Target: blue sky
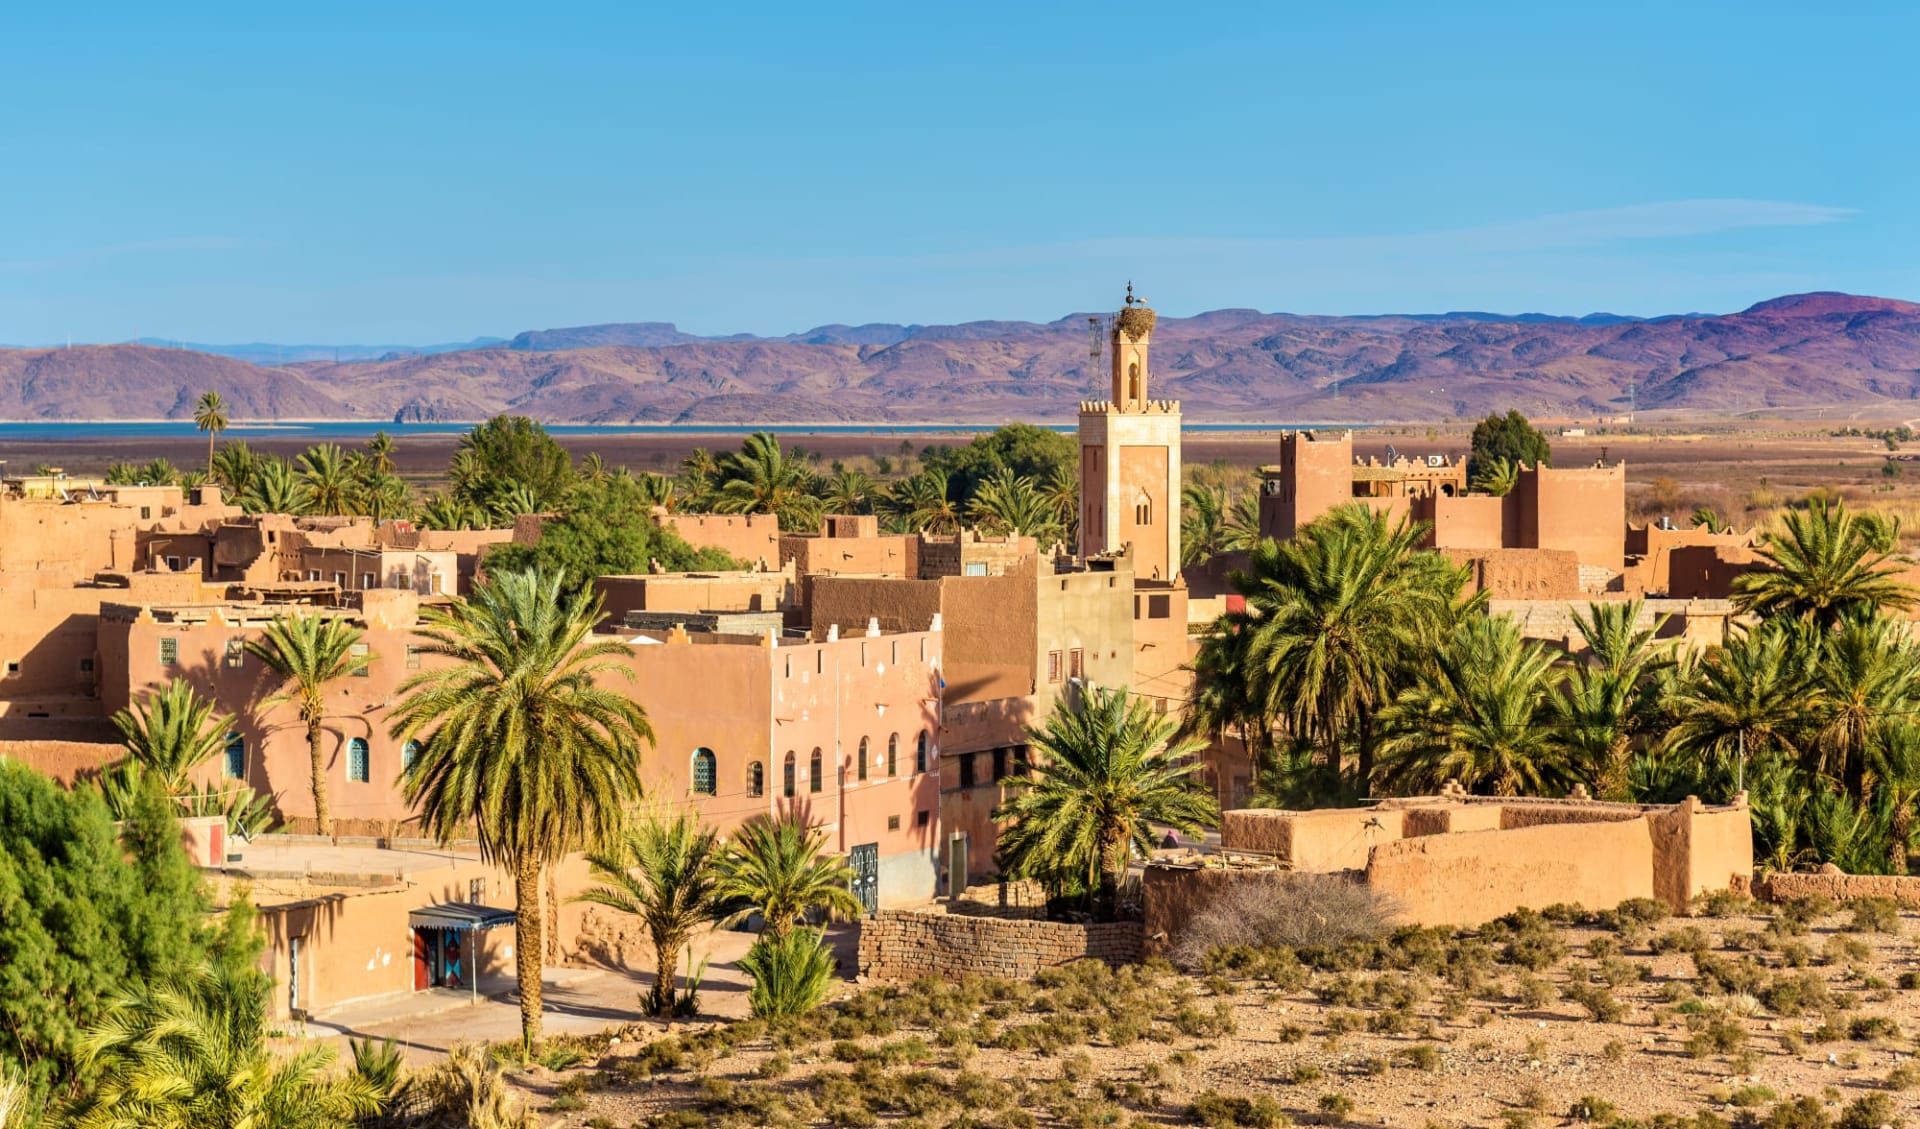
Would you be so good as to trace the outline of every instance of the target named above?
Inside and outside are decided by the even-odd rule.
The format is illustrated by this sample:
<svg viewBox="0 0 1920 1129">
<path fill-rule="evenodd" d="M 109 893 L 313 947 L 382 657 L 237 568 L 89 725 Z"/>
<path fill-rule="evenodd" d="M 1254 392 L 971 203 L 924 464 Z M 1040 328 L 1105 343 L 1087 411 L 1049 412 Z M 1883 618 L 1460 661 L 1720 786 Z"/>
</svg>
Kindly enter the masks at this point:
<svg viewBox="0 0 1920 1129">
<path fill-rule="evenodd" d="M 1046 318 L 1113 304 L 1128 277 L 1166 314 L 1237 305 L 1317 314 L 1462 310 L 1651 313 L 1735 309 L 1779 293 L 1826 288 L 1920 299 L 1919 5 L 1905 4 L 999 4 L 933 4 L 461 5 L 13 5 L 0 12 L 0 342 L 111 341 L 142 335 L 214 342 L 426 343 L 606 321 L 667 320 L 696 332 L 787 332 L 829 322 Z"/>
</svg>

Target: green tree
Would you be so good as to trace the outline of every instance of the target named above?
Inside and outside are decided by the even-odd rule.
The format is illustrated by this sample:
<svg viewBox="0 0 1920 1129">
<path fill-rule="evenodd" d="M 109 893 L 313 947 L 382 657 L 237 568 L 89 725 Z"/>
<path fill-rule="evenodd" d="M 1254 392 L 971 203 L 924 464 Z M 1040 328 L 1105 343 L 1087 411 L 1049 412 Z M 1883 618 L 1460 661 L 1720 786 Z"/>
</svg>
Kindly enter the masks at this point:
<svg viewBox="0 0 1920 1129">
<path fill-rule="evenodd" d="M 1667 709 L 1675 721 L 1664 737 L 1664 744 L 1696 764 L 1711 769 L 1718 786 L 1698 794 L 1724 801 L 1744 775 L 1743 766 L 1757 759 L 1789 759 L 1797 757 L 1800 740 L 1810 723 L 1810 674 L 1791 631 L 1779 625 L 1762 624 L 1736 631 L 1724 644 L 1712 648 L 1677 681 Z"/>
<path fill-rule="evenodd" d="M 1767 618 L 1784 618 L 1808 622 L 1829 631 L 1845 618 L 1909 609 L 1915 602 L 1915 591 L 1897 579 L 1898 567 L 1888 562 L 1886 552 L 1873 547 L 1877 531 L 1841 504 L 1815 501 L 1804 511 L 1790 511 L 1785 515 L 1783 532 L 1770 536 L 1760 551 L 1767 567 L 1742 575 L 1734 580 L 1734 599 L 1737 610 Z"/>
<path fill-rule="evenodd" d="M 1386 736 L 1381 745 L 1381 777 L 1389 786 L 1416 791 L 1435 791 L 1451 779 L 1475 793 L 1507 796 L 1552 794 L 1571 784 L 1576 776 L 1553 735 L 1547 704 L 1558 680 L 1551 651 L 1522 638 L 1511 618 L 1475 616 L 1462 621 L 1429 665 L 1419 668 L 1413 684 L 1380 714 Z"/>
<path fill-rule="evenodd" d="M 1471 491 L 1497 497 L 1503 497 L 1511 493 L 1518 483 L 1520 465 L 1515 461 L 1498 458 L 1489 458 L 1476 468 L 1475 475 L 1470 485 Z"/>
<path fill-rule="evenodd" d="M 765 934 L 778 938 L 788 933 L 811 912 L 822 911 L 831 919 L 857 918 L 862 908 L 849 889 L 853 874 L 842 858 L 825 854 L 826 834 L 808 827 L 801 816 L 790 812 L 773 819 L 759 818 L 742 825 L 719 859 L 718 897 L 736 909 L 731 918 L 736 921 L 755 911 L 763 915 Z"/>
<path fill-rule="evenodd" d="M 468 502 L 442 493 L 435 492 L 428 495 L 421 508 L 421 521 L 426 528 L 438 530 L 460 530 L 486 528 L 488 524 L 486 515 Z"/>
<path fill-rule="evenodd" d="M 1875 748 L 1890 730 L 1909 725 L 1920 703 L 1920 658 L 1905 626 L 1883 617 L 1850 621 L 1834 633 L 1811 637 L 1817 650 L 1810 665 L 1813 673 L 1815 730 L 1802 752 L 1807 769 L 1825 775 L 1858 806 L 1869 800 L 1869 771 Z"/>
<path fill-rule="evenodd" d="M 673 1015 L 676 1006 L 675 977 L 680 953 L 697 930 L 723 916 L 717 861 L 720 851 L 714 831 L 701 827 L 695 815 L 682 807 L 669 817 L 652 810 L 630 819 L 621 833 L 589 857 L 592 876 L 602 883 L 577 896 L 575 900 L 601 905 L 638 918 L 648 932 L 655 954 L 655 981 L 645 1004 L 650 1015 Z"/>
<path fill-rule="evenodd" d="M 593 579 L 601 576 L 644 574 L 657 562 L 666 571 L 712 570 L 751 567 L 716 549 L 693 549 L 673 529 L 656 525 L 642 498 L 642 487 L 635 479 L 615 476 L 599 483 L 582 483 L 570 491 L 560 515 L 544 523 L 538 540 L 531 545 L 503 544 L 491 549 L 486 558 L 487 570 L 512 572 L 538 569 L 548 575 L 564 574 L 575 579 L 576 590 L 589 590 Z"/>
<path fill-rule="evenodd" d="M 518 487 L 524 487 L 531 506 L 522 512 L 545 512 L 561 503 L 575 478 L 569 455 L 540 424 L 525 416 L 499 416 L 484 422 L 461 438 L 450 470 L 454 496 L 490 513 L 496 511 L 500 500 Z"/>
<path fill-rule="evenodd" d="M 1108 920 L 1115 914 L 1118 892 L 1133 852 L 1145 854 L 1154 847 L 1154 824 L 1192 834 L 1218 822 L 1218 805 L 1199 779 L 1201 740 L 1178 737 L 1178 720 L 1153 711 L 1144 697 L 1091 686 L 1055 707 L 1042 728 L 1027 730 L 1037 755 L 1030 775 L 1009 778 L 1009 795 L 994 817 L 1011 822 L 999 840 L 1003 866 L 1011 876 L 1037 878 L 1058 891 L 1080 887 L 1093 894 L 1096 913 Z"/>
<path fill-rule="evenodd" d="M 748 995 L 751 1016 L 775 1022 L 797 1018 L 822 1004 L 832 984 L 837 965 L 830 949 L 825 945 L 823 930 L 804 927 L 781 933 L 768 932 L 757 939 L 738 965 L 752 980 Z"/>
<path fill-rule="evenodd" d="M 983 483 L 1004 471 L 1035 482 L 1046 482 L 1062 471 L 1078 474 L 1079 454 L 1076 439 L 1066 433 L 1025 423 L 1013 423 L 977 437 L 963 447 L 931 446 L 922 453 L 923 468 L 944 474 L 962 505 L 972 500 Z"/>
<path fill-rule="evenodd" d="M 1259 539 L 1258 495 L 1249 491 L 1231 497 L 1225 487 L 1190 483 L 1182 491 L 1182 567 L 1193 567 L 1224 553 L 1250 550 Z"/>
<path fill-rule="evenodd" d="M 1475 425 L 1470 441 L 1469 476 L 1479 478 L 1495 463 L 1506 462 L 1517 466 L 1551 466 L 1551 449 L 1548 440 L 1515 408 L 1504 415 L 1493 413 Z"/>
<path fill-rule="evenodd" d="M 191 684 L 175 678 L 161 691 L 148 694 L 111 717 L 132 759 L 156 777 L 161 786 L 172 795 L 180 795 L 190 790 L 192 771 L 223 750 L 231 717 L 217 713 L 217 704 L 199 695 Z"/>
<path fill-rule="evenodd" d="M 135 474 L 135 482 L 139 484 L 162 486 L 178 485 L 181 472 L 166 458 L 157 458 L 138 468 Z"/>
<path fill-rule="evenodd" d="M 396 443 L 390 434 L 383 430 L 375 432 L 365 443 L 365 453 L 372 471 L 380 475 L 392 475 L 395 469 L 394 456 Z"/>
<path fill-rule="evenodd" d="M 345 454 L 339 446 L 331 443 L 322 443 L 310 447 L 297 459 L 298 477 L 307 494 L 309 511 L 324 516 L 337 516 L 349 514 L 356 508 L 353 503 L 356 487 L 353 472 Z"/>
<path fill-rule="evenodd" d="M 1077 539 L 1079 520 L 1079 483 L 1077 466 L 1072 464 L 1055 466 L 1047 477 L 1039 480 L 1041 493 L 1051 507 L 1066 539 L 1071 543 Z M 1257 530 L 1257 507 L 1256 503 L 1256 519 L 1252 526 Z"/>
<path fill-rule="evenodd" d="M 327 714 L 325 693 L 329 684 L 368 669 L 373 655 L 355 650 L 365 633 L 346 619 L 314 614 L 278 616 L 267 625 L 260 638 L 246 642 L 246 650 L 282 680 L 284 689 L 267 699 L 264 705 L 295 704 L 306 729 L 310 758 L 310 784 L 314 800 L 317 833 L 324 837 L 332 834 L 323 744 L 323 724 Z"/>
<path fill-rule="evenodd" d="M 1049 544 L 1063 535 L 1055 509 L 1032 479 L 1017 475 L 1009 469 L 1004 468 L 981 482 L 968 505 L 968 515 L 974 522 L 1000 534 L 1014 533 L 1033 537 L 1042 545 Z"/>
<path fill-rule="evenodd" d="M 210 966 L 158 982 L 134 986 L 119 996 L 82 1042 L 82 1059 L 88 1080 L 84 1094 L 68 1113 L 71 1129 L 348 1129 L 381 1110 L 381 1096 L 367 1080 L 351 1072 L 332 1074 L 333 1049 L 314 1043 L 281 1058 L 267 1049 L 269 980 L 255 970 Z"/>
<path fill-rule="evenodd" d="M 516 955 L 524 1054 L 530 1052 L 541 1031 L 541 875 L 573 850 L 598 850 L 618 831 L 623 807 L 638 795 L 640 745 L 653 737 L 645 712 L 630 695 L 596 684 L 605 677 L 633 678 L 624 642 L 592 636 L 601 611 L 597 597 L 567 587 L 564 577 L 535 571 L 494 573 L 465 600 L 423 611 L 422 651 L 448 661 L 408 679 L 393 713 L 392 736 L 421 742 L 421 751 L 401 779 L 406 800 L 419 812 L 423 829 L 444 842 L 477 835 L 482 858 L 513 873 L 516 891 Z"/>
<path fill-rule="evenodd" d="M 797 454 L 784 451 L 776 435 L 759 431 L 744 439 L 741 451 L 729 454 L 720 459 L 718 495 L 715 507 L 718 512 L 746 514 L 763 513 L 776 515 L 782 529 L 808 531 L 817 526 L 820 515 L 819 500 L 813 496 L 814 473 L 805 460 Z"/>
<path fill-rule="evenodd" d="M 116 834 L 113 819 L 96 791 L 84 786 L 70 792 L 18 762 L 0 756 L 0 955 L 0 1073 L 11 1073 L 26 1084 L 31 1109 L 39 1111 L 50 1093 L 69 1088 L 76 1077 L 80 1033 L 102 1017 L 113 996 L 127 985 L 170 977 L 207 959 L 224 940 L 206 924 L 210 904 L 203 884 L 184 852 L 169 800 L 154 783 L 142 788 Z"/>
<path fill-rule="evenodd" d="M 256 465 L 256 457 L 246 443 L 236 441 L 219 448 L 212 457 L 211 477 L 219 483 L 227 493 L 229 501 L 237 500 L 244 494 L 252 480 Z"/>
<path fill-rule="evenodd" d="M 1247 611 L 1224 616 L 1201 648 L 1225 648 L 1234 653 L 1202 660 L 1217 671 L 1231 676 L 1239 717 L 1285 723 L 1294 738 L 1320 750 L 1332 775 L 1340 775 L 1346 744 L 1356 747 L 1360 782 L 1371 780 L 1377 714 L 1407 682 L 1409 671 L 1433 651 L 1465 610 L 1479 604 L 1464 599 L 1465 573 L 1434 554 L 1419 550 L 1424 528 L 1403 520 L 1393 524 L 1381 513 L 1359 505 L 1340 507 L 1302 528 L 1290 544 L 1262 539 L 1252 550 L 1247 571 L 1233 574 L 1229 583 L 1246 599 Z"/>
<path fill-rule="evenodd" d="M 311 493 L 301 477 L 286 460 L 264 455 L 256 462 L 239 498 L 240 505 L 249 513 L 304 514 L 310 512 L 312 501 Z"/>
<path fill-rule="evenodd" d="M 863 471 L 852 469 L 842 469 L 831 476 L 824 485 L 823 500 L 829 512 L 837 514 L 864 514 L 872 512 L 878 489 L 872 477 Z"/>
<path fill-rule="evenodd" d="M 208 475 L 214 472 L 214 450 L 217 436 L 227 428 L 229 421 L 227 403 L 217 391 L 206 391 L 201 394 L 195 404 L 193 419 L 197 429 L 208 435 Z"/>
<path fill-rule="evenodd" d="M 1632 741 L 1659 725 L 1662 694 L 1661 674 L 1673 665 L 1669 652 L 1655 641 L 1665 617 L 1645 628 L 1638 626 L 1644 602 L 1636 600 L 1590 604 L 1584 613 L 1575 611 L 1574 623 L 1587 648 L 1571 662 L 1562 694 L 1551 699 L 1552 713 L 1572 763 L 1578 766 L 1596 794 L 1613 797 L 1625 794 Z"/>
<path fill-rule="evenodd" d="M 919 473 L 897 481 L 887 493 L 883 508 L 889 514 L 895 517 L 910 531 L 923 531 L 933 533 L 950 533 L 960 528 L 961 508 L 953 499 L 945 473 L 937 470 L 924 470 Z"/>
</svg>

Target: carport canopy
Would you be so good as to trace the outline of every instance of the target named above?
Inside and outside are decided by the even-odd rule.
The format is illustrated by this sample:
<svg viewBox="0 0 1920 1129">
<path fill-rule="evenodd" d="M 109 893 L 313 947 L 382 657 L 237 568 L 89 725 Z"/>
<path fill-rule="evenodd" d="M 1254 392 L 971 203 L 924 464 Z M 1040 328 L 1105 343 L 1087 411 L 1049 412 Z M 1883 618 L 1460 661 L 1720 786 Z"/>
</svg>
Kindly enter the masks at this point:
<svg viewBox="0 0 1920 1129">
<path fill-rule="evenodd" d="M 410 925 L 415 928 L 451 929 L 465 931 L 482 931 L 515 924 L 517 914 L 513 910 L 470 903 L 450 902 L 421 907 L 410 912 Z"/>
</svg>

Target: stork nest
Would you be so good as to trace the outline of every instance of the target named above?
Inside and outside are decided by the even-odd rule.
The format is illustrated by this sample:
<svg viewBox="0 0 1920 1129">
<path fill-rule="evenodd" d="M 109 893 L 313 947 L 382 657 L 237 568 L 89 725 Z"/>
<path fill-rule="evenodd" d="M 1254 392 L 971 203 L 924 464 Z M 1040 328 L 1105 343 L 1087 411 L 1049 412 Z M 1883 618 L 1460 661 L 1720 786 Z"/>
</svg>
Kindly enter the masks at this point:
<svg viewBox="0 0 1920 1129">
<path fill-rule="evenodd" d="M 1130 341 L 1137 342 L 1151 333 L 1156 323 L 1156 315 L 1152 309 L 1139 305 L 1124 307 L 1118 314 L 1118 326 Z"/>
</svg>

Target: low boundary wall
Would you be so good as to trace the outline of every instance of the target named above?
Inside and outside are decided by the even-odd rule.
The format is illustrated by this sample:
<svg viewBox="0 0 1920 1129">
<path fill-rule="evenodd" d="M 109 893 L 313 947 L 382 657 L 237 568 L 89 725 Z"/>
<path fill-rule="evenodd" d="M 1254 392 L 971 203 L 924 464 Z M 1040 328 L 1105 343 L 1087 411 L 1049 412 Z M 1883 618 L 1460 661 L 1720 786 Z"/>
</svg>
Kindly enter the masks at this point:
<svg viewBox="0 0 1920 1129">
<path fill-rule="evenodd" d="M 1798 897 L 1817 896 L 1842 901 L 1872 897 L 1891 899 L 1908 908 L 1920 907 L 1920 876 L 1851 875 L 1835 871 L 1822 871 L 1811 873 L 1775 873 L 1758 884 L 1754 893 L 1765 901 L 1782 902 Z"/>
<path fill-rule="evenodd" d="M 884 910 L 860 923 L 858 966 L 861 977 L 881 981 L 908 982 L 925 977 L 949 978 L 961 972 L 1019 980 L 1029 980 L 1041 970 L 1093 958 L 1115 965 L 1143 959 L 1143 925 L 1138 922 L 1080 924 L 948 914 L 941 909 L 920 910 Z"/>
</svg>

